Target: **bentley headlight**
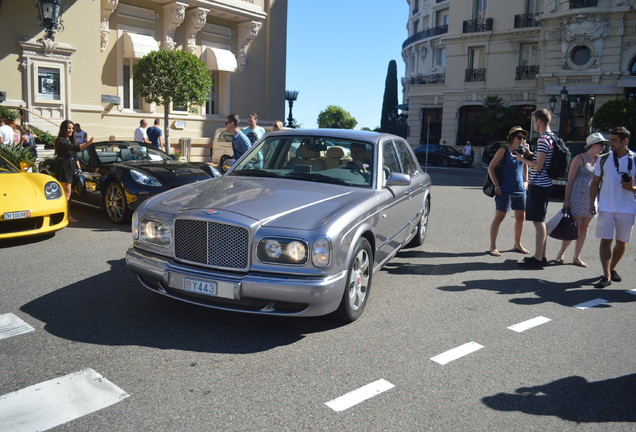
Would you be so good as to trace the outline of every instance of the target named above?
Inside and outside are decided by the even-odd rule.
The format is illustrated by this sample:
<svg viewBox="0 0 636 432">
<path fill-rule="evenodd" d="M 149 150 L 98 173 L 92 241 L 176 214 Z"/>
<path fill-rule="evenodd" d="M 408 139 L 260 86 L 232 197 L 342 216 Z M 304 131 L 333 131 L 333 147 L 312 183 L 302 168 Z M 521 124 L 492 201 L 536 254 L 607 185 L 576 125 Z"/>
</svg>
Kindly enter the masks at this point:
<svg viewBox="0 0 636 432">
<path fill-rule="evenodd" d="M 55 199 L 62 197 L 63 193 L 61 188 L 57 182 L 50 181 L 45 184 L 44 188 L 44 192 L 46 199 L 50 200 Z"/>
<path fill-rule="evenodd" d="M 144 241 L 162 246 L 171 246 L 172 234 L 170 226 L 166 223 L 162 221 L 144 219 L 139 225 L 139 238 Z"/>
<path fill-rule="evenodd" d="M 133 214 L 131 224 L 131 229 L 132 235 L 134 240 L 137 240 L 139 237 L 139 216 L 137 211 L 136 210 Z"/>
<path fill-rule="evenodd" d="M 163 185 L 157 179 L 152 176 L 142 172 L 132 169 L 130 172 L 131 176 L 135 182 L 143 185 L 159 187 Z"/>
<path fill-rule="evenodd" d="M 315 267 L 326 267 L 330 264 L 331 246 L 329 241 L 326 237 L 321 237 L 316 240 L 313 245 L 312 261 Z"/>
<path fill-rule="evenodd" d="M 257 257 L 260 261 L 265 262 L 288 264 L 304 264 L 307 262 L 308 250 L 307 244 L 300 240 L 280 238 L 265 238 L 260 240 L 257 249 Z"/>
</svg>

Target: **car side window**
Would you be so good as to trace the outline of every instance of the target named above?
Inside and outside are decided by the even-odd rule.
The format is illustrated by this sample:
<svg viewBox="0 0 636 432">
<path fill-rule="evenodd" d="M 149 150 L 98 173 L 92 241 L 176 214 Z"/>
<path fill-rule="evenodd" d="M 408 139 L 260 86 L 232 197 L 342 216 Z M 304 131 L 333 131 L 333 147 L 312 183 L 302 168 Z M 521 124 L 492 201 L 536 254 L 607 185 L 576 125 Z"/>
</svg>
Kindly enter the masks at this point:
<svg viewBox="0 0 636 432">
<path fill-rule="evenodd" d="M 384 176 L 384 180 L 388 179 L 390 173 L 395 172 L 401 173 L 401 168 L 398 154 L 394 146 L 392 141 L 385 141 L 383 145 L 383 161 L 382 161 Z"/>
<path fill-rule="evenodd" d="M 402 166 L 402 172 L 411 176 L 416 175 L 419 171 L 419 164 L 413 156 L 408 144 L 403 141 L 394 141 L 395 146 L 397 150 L 400 162 Z"/>
</svg>

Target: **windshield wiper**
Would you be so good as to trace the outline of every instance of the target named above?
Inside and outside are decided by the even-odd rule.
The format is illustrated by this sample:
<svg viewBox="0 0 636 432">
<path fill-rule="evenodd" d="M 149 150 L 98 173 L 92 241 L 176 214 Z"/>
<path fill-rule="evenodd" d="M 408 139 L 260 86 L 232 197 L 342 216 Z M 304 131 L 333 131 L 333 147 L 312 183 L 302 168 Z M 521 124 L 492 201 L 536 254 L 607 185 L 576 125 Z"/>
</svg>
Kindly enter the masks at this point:
<svg viewBox="0 0 636 432">
<path fill-rule="evenodd" d="M 260 169 L 242 169 L 233 171 L 230 175 L 243 176 L 266 177 L 276 178 L 280 178 L 282 176 L 278 173 L 264 170 Z"/>
<path fill-rule="evenodd" d="M 325 174 L 313 173 L 290 173 L 284 176 L 287 178 L 290 178 L 302 180 L 312 181 L 316 181 L 326 183 L 345 185 L 351 186 L 350 183 L 342 179 L 324 175 Z"/>
</svg>

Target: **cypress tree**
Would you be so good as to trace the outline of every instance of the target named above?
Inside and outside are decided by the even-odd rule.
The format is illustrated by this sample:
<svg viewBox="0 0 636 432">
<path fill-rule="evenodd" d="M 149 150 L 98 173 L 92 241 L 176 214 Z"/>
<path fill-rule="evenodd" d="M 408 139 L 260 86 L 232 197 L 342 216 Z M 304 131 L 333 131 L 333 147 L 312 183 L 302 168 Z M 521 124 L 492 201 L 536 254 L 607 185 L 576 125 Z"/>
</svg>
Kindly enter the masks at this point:
<svg viewBox="0 0 636 432">
<path fill-rule="evenodd" d="M 397 118 L 398 93 L 397 72 L 397 64 L 395 60 L 391 60 L 389 63 L 385 85 L 385 89 L 381 115 L 380 130 L 384 132 L 393 132 L 393 124 Z"/>
</svg>

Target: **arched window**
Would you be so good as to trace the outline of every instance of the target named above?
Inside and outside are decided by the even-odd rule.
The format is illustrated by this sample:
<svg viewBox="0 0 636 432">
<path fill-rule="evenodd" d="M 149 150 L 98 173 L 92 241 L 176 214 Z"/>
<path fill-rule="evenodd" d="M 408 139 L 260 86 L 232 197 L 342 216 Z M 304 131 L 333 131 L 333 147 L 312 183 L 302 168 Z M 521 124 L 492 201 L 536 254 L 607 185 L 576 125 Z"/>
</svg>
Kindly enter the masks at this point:
<svg viewBox="0 0 636 432">
<path fill-rule="evenodd" d="M 636 56 L 631 60 L 630 67 L 630 75 L 636 75 Z"/>
</svg>

